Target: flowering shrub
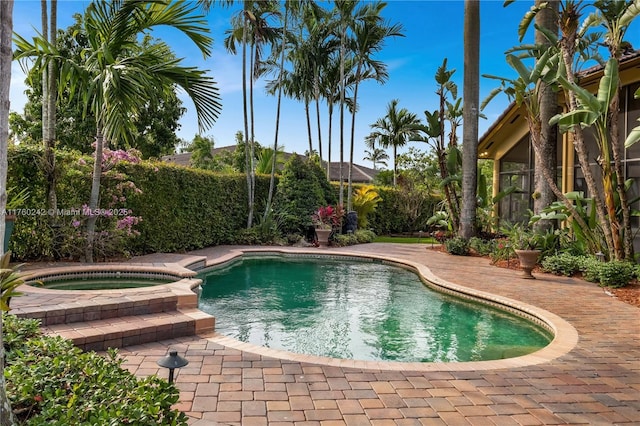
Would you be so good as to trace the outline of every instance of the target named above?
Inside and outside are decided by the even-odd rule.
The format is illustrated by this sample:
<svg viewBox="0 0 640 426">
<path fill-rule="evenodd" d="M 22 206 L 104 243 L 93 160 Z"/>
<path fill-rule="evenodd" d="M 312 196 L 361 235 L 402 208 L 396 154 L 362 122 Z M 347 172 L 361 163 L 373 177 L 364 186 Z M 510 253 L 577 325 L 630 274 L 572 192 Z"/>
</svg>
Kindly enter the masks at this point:
<svg viewBox="0 0 640 426">
<path fill-rule="evenodd" d="M 104 149 L 102 163 L 103 177 L 100 208 L 92 210 L 85 204 L 80 207 L 67 208 L 63 210 L 55 229 L 57 246 L 54 248 L 58 257 L 74 259 L 81 258 L 84 254 L 87 238 L 87 234 L 85 229 L 86 223 L 90 217 L 97 217 L 93 248 L 95 258 L 108 258 L 116 256 L 126 256 L 130 254 L 127 249 L 128 243 L 140 233 L 134 227 L 143 220 L 140 216 L 135 216 L 131 210 L 124 207 L 128 197 L 140 194 L 141 190 L 124 174 L 113 169 L 119 162 L 140 163 L 139 153 L 135 150 L 125 151 Z M 91 164 L 82 158 L 76 163 L 76 171 L 84 176 L 91 177 Z"/>
<path fill-rule="evenodd" d="M 325 229 L 338 228 L 341 226 L 341 222 L 344 215 L 344 210 L 342 206 L 333 207 L 330 205 L 321 207 L 312 215 L 312 221 L 314 226 Z"/>
</svg>

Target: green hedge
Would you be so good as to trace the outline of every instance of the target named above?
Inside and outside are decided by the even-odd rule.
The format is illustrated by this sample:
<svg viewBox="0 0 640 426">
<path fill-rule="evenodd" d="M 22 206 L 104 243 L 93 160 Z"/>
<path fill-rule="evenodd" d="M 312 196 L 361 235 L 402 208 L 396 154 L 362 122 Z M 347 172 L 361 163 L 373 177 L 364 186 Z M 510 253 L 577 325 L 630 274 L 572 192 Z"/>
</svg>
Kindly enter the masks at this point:
<svg viewBox="0 0 640 426">
<path fill-rule="evenodd" d="M 128 195 L 121 207 L 131 209 L 134 216 L 142 217 L 142 221 L 135 226 L 140 236 L 126 240 L 126 254 L 141 254 L 159 252 L 179 252 L 241 241 L 248 214 L 246 177 L 241 174 L 224 175 L 208 171 L 182 167 L 171 164 L 145 161 L 138 164 L 120 163 L 114 171 L 132 181 L 141 192 Z M 18 217 L 10 244 L 14 257 L 21 260 L 47 258 L 68 257 L 72 249 L 61 250 L 63 236 L 59 227 L 53 226 L 47 213 L 46 181 L 42 166 L 42 148 L 38 146 L 22 146 L 9 151 L 8 185 L 17 189 L 27 188 L 30 196 L 24 207 L 32 213 Z M 370 227 L 377 234 L 385 234 L 425 230 L 426 219 L 432 215 L 437 199 L 388 187 L 376 187 L 382 199 L 369 218 Z M 58 172 L 57 186 L 58 210 L 77 208 L 88 203 L 90 190 L 90 158 L 76 152 L 58 151 L 56 157 Z M 269 176 L 257 175 L 256 180 L 254 223 L 259 223 L 266 203 L 269 185 Z M 114 188 L 122 183 L 121 179 L 105 177 L 103 181 L 101 207 L 105 208 Z M 326 184 L 322 189 L 327 204 L 334 204 L 337 200 L 338 186 Z M 276 201 L 284 199 L 282 194 L 276 197 L 275 210 L 295 211 L 290 205 L 278 206 Z M 306 223 L 317 206 L 303 216 Z M 303 193 L 304 200 L 309 199 L 309 193 Z M 32 212 L 45 212 L 38 216 Z"/>
<path fill-rule="evenodd" d="M 248 212 L 246 179 L 244 175 L 220 175 L 207 171 L 187 168 L 164 163 L 143 162 L 138 164 L 122 163 L 116 166 L 116 171 L 126 175 L 142 193 L 127 197 L 122 207 L 132 210 L 134 215 L 142 217 L 142 221 L 135 227 L 141 234 L 129 242 L 128 253 L 141 254 L 155 252 L 178 252 L 234 242 L 235 235 L 246 226 Z M 18 216 L 10 247 L 17 259 L 36 259 L 56 256 L 56 239 L 61 238 L 50 225 L 47 213 L 46 182 L 41 166 L 42 148 L 33 146 L 10 149 L 8 187 L 27 188 L 30 196 L 24 207 L 26 214 Z M 90 188 L 90 174 L 80 165 L 90 160 L 72 152 L 57 151 L 58 178 L 57 185 L 58 210 L 77 208 L 88 203 Z M 256 180 L 256 217 L 263 211 L 269 185 L 269 176 L 257 175 Z M 105 203 L 111 188 L 120 182 L 107 178 L 103 180 L 102 199 Z"/>
<path fill-rule="evenodd" d="M 222 175 L 203 170 L 192 169 L 160 163 L 123 164 L 123 170 L 142 192 L 128 199 L 126 205 L 137 215 L 144 218 L 137 228 L 141 236 L 136 239 L 132 248 L 134 253 L 163 252 L 172 252 L 190 250 L 216 245 L 234 243 L 237 232 L 246 227 L 248 212 L 246 179 L 244 175 Z M 269 176 L 256 176 L 256 216 L 264 209 L 263 202 L 266 198 L 269 184 Z"/>
</svg>

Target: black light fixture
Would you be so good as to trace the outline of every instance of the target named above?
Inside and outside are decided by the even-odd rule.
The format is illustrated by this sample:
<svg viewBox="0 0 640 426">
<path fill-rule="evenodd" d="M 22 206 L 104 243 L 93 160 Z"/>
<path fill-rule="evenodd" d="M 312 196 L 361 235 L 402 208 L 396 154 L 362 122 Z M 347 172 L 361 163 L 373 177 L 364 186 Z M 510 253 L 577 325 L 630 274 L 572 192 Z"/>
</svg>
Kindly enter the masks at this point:
<svg viewBox="0 0 640 426">
<path fill-rule="evenodd" d="M 189 361 L 182 357 L 178 355 L 176 350 L 170 350 L 169 354 L 158 360 L 157 363 L 160 366 L 169 369 L 169 373 L 168 382 L 173 384 L 174 374 L 174 369 L 181 368 L 189 364 Z"/>
</svg>

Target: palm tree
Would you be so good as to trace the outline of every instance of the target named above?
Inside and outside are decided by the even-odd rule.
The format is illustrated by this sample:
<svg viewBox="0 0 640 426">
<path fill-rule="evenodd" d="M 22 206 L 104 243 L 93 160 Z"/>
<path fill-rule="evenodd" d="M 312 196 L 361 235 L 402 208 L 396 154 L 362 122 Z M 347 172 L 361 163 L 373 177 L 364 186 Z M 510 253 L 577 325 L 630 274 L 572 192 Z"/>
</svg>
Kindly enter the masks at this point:
<svg viewBox="0 0 640 426">
<path fill-rule="evenodd" d="M 353 51 L 355 63 L 355 80 L 353 102 L 357 107 L 357 99 L 359 83 L 367 78 L 371 78 L 383 83 L 388 77 L 385 64 L 373 59 L 373 55 L 381 50 L 387 37 L 402 36 L 400 23 L 392 25 L 381 21 L 380 13 L 386 4 L 379 2 L 369 4 L 366 8 L 363 20 L 354 22 L 353 31 Z M 354 108 L 352 112 L 349 168 L 348 173 L 348 186 L 347 209 L 352 210 L 352 173 L 354 157 L 355 133 L 355 120 L 357 108 Z"/>
<path fill-rule="evenodd" d="M 474 0 L 465 0 L 464 17 L 464 82 L 463 129 L 462 204 L 460 226 L 460 233 L 461 237 L 468 240 L 475 235 L 476 214 L 477 206 L 477 167 L 478 133 L 479 91 L 480 6 L 479 2 Z"/>
<path fill-rule="evenodd" d="M 393 175 L 393 185 L 395 186 L 397 182 L 397 149 L 405 145 L 408 141 L 415 140 L 419 137 L 418 128 L 420 121 L 416 114 L 410 112 L 405 108 L 398 110 L 398 100 L 394 99 L 388 105 L 385 117 L 379 119 L 370 127 L 375 130 L 367 137 L 377 140 L 380 145 L 385 148 L 392 147 L 394 164 Z"/>
<path fill-rule="evenodd" d="M 81 96 L 86 110 L 91 110 L 96 120 L 95 158 L 88 212 L 95 212 L 99 204 L 100 179 L 102 171 L 101 159 L 104 141 L 130 140 L 135 131 L 130 116 L 135 115 L 147 99 L 156 96 L 158 91 L 174 90 L 174 84 L 179 86 L 192 98 L 198 117 L 199 128 L 204 129 L 213 124 L 220 111 L 220 104 L 217 90 L 212 79 L 196 68 L 180 66 L 180 60 L 171 59 L 172 52 L 164 42 L 143 46 L 137 44 L 137 36 L 160 25 L 173 27 L 188 36 L 205 56 L 209 55 L 212 40 L 207 34 L 206 22 L 202 16 L 194 14 L 195 8 L 186 3 L 163 1 L 149 3 L 136 0 L 119 0 L 121 1 L 91 3 L 85 13 L 84 24 L 89 46 L 82 56 L 83 62 L 77 63 L 72 60 L 56 56 L 56 48 L 40 38 L 31 44 L 21 37 L 16 35 L 16 59 L 35 57 L 37 63 L 47 63 L 53 59 L 61 60 L 61 87 L 69 86 L 71 96 Z M 90 213 L 87 223 L 87 245 L 84 256 L 89 263 L 93 260 L 93 243 L 97 216 Z"/>
<path fill-rule="evenodd" d="M 269 26 L 269 18 L 279 15 L 276 1 L 263 1 L 244 0 L 243 9 L 240 14 L 235 16 L 233 22 L 233 28 L 227 32 L 228 36 L 225 40 L 225 47 L 232 53 L 236 53 L 236 42 L 241 41 L 242 45 L 243 77 L 243 102 L 245 146 L 249 148 L 245 152 L 248 194 L 248 209 L 247 228 L 251 228 L 253 223 L 255 187 L 255 175 L 254 164 L 255 150 L 254 143 L 255 135 L 253 99 L 253 90 L 254 82 L 264 71 L 264 65 L 262 61 L 262 48 L 265 43 L 274 44 L 277 39 L 279 30 Z M 248 42 L 250 43 L 249 88 L 247 92 L 247 76 L 246 51 Z M 247 111 L 247 93 L 248 94 L 249 111 Z"/>
<path fill-rule="evenodd" d="M 370 150 L 365 150 L 365 154 L 368 154 L 362 160 L 368 161 L 372 161 L 374 170 L 377 170 L 377 165 L 379 164 L 385 167 L 387 166 L 388 155 L 383 149 L 379 148 L 373 148 Z"/>
<path fill-rule="evenodd" d="M 7 198 L 7 180 L 8 160 L 7 151 L 8 147 L 9 127 L 10 85 L 11 78 L 12 46 L 13 21 L 12 17 L 13 9 L 13 0 L 0 1 L 0 73 L 3 77 L 0 81 L 0 211 L 4 212 Z M 6 392 L 4 373 L 5 355 L 3 340 L 2 318 L 0 314 L 0 426 L 9 426 L 14 424 L 13 413 Z M 4 241 L 5 227 L 5 221 L 0 219 L 0 236 Z M 4 254 L 4 247 L 0 247 L 0 255 Z"/>
<path fill-rule="evenodd" d="M 55 188 L 56 184 L 55 161 L 55 156 L 54 152 L 56 135 L 56 68 L 55 64 L 52 60 L 48 65 L 42 68 L 42 136 L 44 148 L 44 158 L 45 172 L 47 183 L 47 193 L 48 207 L 55 212 L 57 208 L 57 200 Z M 51 0 L 51 5 L 50 22 L 48 18 L 47 7 L 47 0 L 41 0 L 42 30 L 42 34 L 52 45 L 56 46 L 57 34 L 57 0 Z M 56 220 L 52 216 L 50 220 Z"/>
<path fill-rule="evenodd" d="M 537 195 L 534 199 L 534 214 L 538 214 L 555 200 L 554 192 L 547 183 L 542 172 L 543 167 L 552 172 L 556 170 L 557 132 L 556 128 L 548 123 L 557 112 L 558 105 L 557 95 L 552 84 L 541 81 L 539 92 L 540 124 L 540 150 L 542 158 L 536 160 L 534 183 L 535 192 Z M 535 18 L 537 27 L 535 34 L 535 44 L 551 48 L 551 41 L 545 36 L 545 31 L 557 35 L 558 31 L 557 17 L 559 1 L 550 1 L 545 8 L 541 9 Z M 536 229 L 548 229 L 551 225 L 550 221 L 541 220 L 536 223 Z M 536 0 L 535 5 L 540 7 L 544 1 Z"/>
</svg>

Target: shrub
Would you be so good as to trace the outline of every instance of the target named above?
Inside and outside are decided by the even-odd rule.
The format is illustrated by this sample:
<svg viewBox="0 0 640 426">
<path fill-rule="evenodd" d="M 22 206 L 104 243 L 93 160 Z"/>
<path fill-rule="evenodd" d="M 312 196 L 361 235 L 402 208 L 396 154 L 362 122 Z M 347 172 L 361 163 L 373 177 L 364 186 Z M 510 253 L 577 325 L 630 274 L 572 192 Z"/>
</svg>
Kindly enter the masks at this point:
<svg viewBox="0 0 640 426">
<path fill-rule="evenodd" d="M 469 245 L 468 241 L 461 237 L 455 237 L 445 241 L 445 248 L 447 252 L 453 255 L 469 255 Z"/>
<path fill-rule="evenodd" d="M 282 231 L 286 233 L 297 233 L 303 231 L 307 226 L 312 224 L 311 219 L 312 215 L 321 206 L 328 205 L 335 196 L 332 188 L 327 181 L 320 166 L 316 162 L 297 156 L 291 157 L 284 167 L 281 178 L 278 184 L 274 205 L 275 214 L 282 219 Z"/>
<path fill-rule="evenodd" d="M 7 394 L 21 424 L 34 425 L 48 424 L 55 425 L 112 425 L 117 418 L 117 424 L 154 425 L 187 425 L 185 414 L 171 408 L 178 400 L 179 395 L 176 387 L 155 376 L 140 380 L 121 366 L 122 360 L 117 359 L 117 352 L 111 349 L 105 357 L 92 352 L 83 352 L 66 339 L 41 335 L 33 336 L 33 322 L 27 322 L 21 326 L 23 320 L 12 319 L 12 328 L 7 331 L 8 340 L 14 342 L 8 356 L 8 364 L 5 369 Z M 16 349 L 18 339 L 26 337 L 20 348 Z"/>
<path fill-rule="evenodd" d="M 543 259 L 541 263 L 542 269 L 544 271 L 558 275 L 571 276 L 577 272 L 581 271 L 584 266 L 584 260 L 582 256 L 576 256 L 566 253 L 560 253 L 560 254 L 549 256 Z"/>
<path fill-rule="evenodd" d="M 601 286 L 617 288 L 626 286 L 633 278 L 634 274 L 634 266 L 628 262 L 624 261 L 614 261 L 616 260 L 603 263 L 599 269 L 599 282 Z"/>
<path fill-rule="evenodd" d="M 599 282 L 600 278 L 600 268 L 604 263 L 599 261 L 594 257 L 586 257 L 583 261 L 582 269 L 583 273 L 583 277 L 586 281 L 593 282 Z"/>
<path fill-rule="evenodd" d="M 472 237 L 469 241 L 469 247 L 475 251 L 478 255 L 485 256 L 490 255 L 494 250 L 495 243 L 494 240 L 484 240 L 480 238 L 476 237 Z"/>
<path fill-rule="evenodd" d="M 342 247 L 352 245 L 367 243 L 373 242 L 376 236 L 374 232 L 369 230 L 356 230 L 355 233 L 341 234 L 333 234 L 332 239 L 332 245 L 338 247 Z"/>
</svg>

